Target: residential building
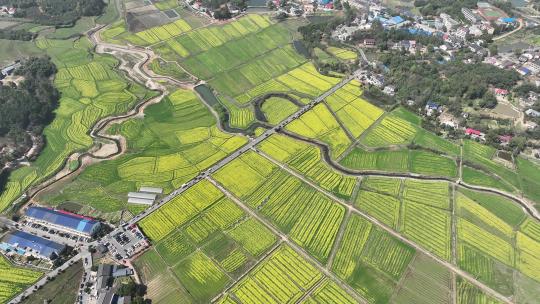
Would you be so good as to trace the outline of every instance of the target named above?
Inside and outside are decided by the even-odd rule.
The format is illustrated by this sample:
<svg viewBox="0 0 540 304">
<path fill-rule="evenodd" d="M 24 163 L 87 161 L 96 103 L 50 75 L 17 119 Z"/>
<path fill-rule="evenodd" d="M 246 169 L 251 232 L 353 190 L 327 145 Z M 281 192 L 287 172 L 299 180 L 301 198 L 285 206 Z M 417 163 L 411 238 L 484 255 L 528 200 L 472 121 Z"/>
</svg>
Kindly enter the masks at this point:
<svg viewBox="0 0 540 304">
<path fill-rule="evenodd" d="M 461 40 L 466 40 L 468 33 L 468 28 L 464 27 L 462 27 L 458 29 L 453 33 L 453 35 Z"/>
<path fill-rule="evenodd" d="M 394 96 L 395 94 L 395 90 L 396 90 L 394 86 L 390 85 L 389 85 L 385 87 L 384 86 L 383 93 L 390 96 Z"/>
<path fill-rule="evenodd" d="M 527 76 L 527 75 L 531 74 L 531 72 L 528 68 L 524 67 L 522 67 L 517 70 L 519 74 L 523 76 Z"/>
<path fill-rule="evenodd" d="M 86 217 L 65 211 L 41 207 L 30 207 L 25 211 L 26 219 L 50 227 L 70 233 L 87 237 L 92 236 L 97 232 L 101 224 L 100 222 L 88 217 Z"/>
<path fill-rule="evenodd" d="M 442 112 L 442 107 L 438 104 L 432 101 L 428 101 L 425 107 L 426 114 L 427 116 L 431 116 L 434 112 L 438 112 L 438 113 Z"/>
<path fill-rule="evenodd" d="M 457 27 L 460 23 L 452 18 L 451 17 L 450 15 L 443 13 L 441 13 L 440 16 L 445 27 L 447 31 L 449 31 Z"/>
<path fill-rule="evenodd" d="M 20 62 L 16 62 L 14 63 L 9 65 L 1 69 L 1 73 L 3 76 L 7 76 L 12 74 L 15 70 L 21 66 L 21 64 Z"/>
<path fill-rule="evenodd" d="M 483 32 L 481 28 L 476 25 L 473 25 L 468 28 L 469 34 L 473 36 L 478 37 L 483 35 Z"/>
<path fill-rule="evenodd" d="M 43 259 L 51 260 L 56 258 L 65 250 L 66 246 L 32 234 L 17 230 L 9 233 L 5 236 L 0 246 L 3 251 L 7 253 L 12 252 Z"/>
<path fill-rule="evenodd" d="M 374 46 L 376 42 L 376 40 L 372 38 L 367 38 L 363 40 L 363 44 L 366 46 Z"/>
<path fill-rule="evenodd" d="M 463 7 L 461 11 L 465 18 L 473 24 L 480 22 L 480 19 L 471 9 Z"/>
<path fill-rule="evenodd" d="M 529 109 L 525 111 L 525 113 L 527 116 L 534 117 L 540 117 L 540 112 L 537 111 L 533 109 Z"/>
<path fill-rule="evenodd" d="M 478 130 L 470 128 L 468 128 L 465 130 L 465 134 L 469 136 L 474 139 L 486 140 L 485 139 L 485 134 L 482 132 Z"/>
<path fill-rule="evenodd" d="M 537 61 L 529 61 L 522 66 L 526 68 L 531 72 L 531 74 L 535 75 L 539 73 L 540 73 L 540 63 Z"/>
<path fill-rule="evenodd" d="M 495 88 L 494 91 L 496 95 L 501 96 L 507 96 L 509 93 L 509 91 L 505 89 L 497 88 Z"/>
</svg>

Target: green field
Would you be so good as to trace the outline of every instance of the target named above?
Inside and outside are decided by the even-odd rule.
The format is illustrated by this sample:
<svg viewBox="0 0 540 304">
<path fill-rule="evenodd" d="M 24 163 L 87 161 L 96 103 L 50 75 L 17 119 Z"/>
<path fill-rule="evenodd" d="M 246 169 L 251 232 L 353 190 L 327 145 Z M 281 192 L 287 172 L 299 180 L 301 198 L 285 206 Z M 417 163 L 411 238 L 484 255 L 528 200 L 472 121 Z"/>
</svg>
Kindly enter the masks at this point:
<svg viewBox="0 0 540 304">
<path fill-rule="evenodd" d="M 298 106 L 297 106 L 288 100 L 283 98 L 277 97 L 271 97 L 265 101 L 261 109 L 265 115 L 269 123 L 274 125 L 280 122 L 298 110 Z"/>
<path fill-rule="evenodd" d="M 151 93 L 137 84 L 129 84 L 113 69 L 118 62 L 111 57 L 107 56 L 90 55 L 89 50 L 90 46 L 88 40 L 84 39 L 72 41 L 68 40 L 50 40 L 42 39 L 37 41 L 37 45 L 48 54 L 59 69 L 55 79 L 54 83 L 62 95 L 59 106 L 55 113 L 55 117 L 51 124 L 45 128 L 44 132 L 47 142 L 46 146 L 32 166 L 22 168 L 13 172 L 10 176 L 5 190 L 0 197 L 0 207 L 4 209 L 30 186 L 46 179 L 64 166 L 65 159 L 73 152 L 88 149 L 93 143 L 89 131 L 98 120 L 106 116 L 127 112 L 137 101 L 149 97 Z"/>
<path fill-rule="evenodd" d="M 332 269 L 339 277 L 347 282 L 371 303 L 381 303 L 388 302 L 397 282 L 401 277 L 414 255 L 414 250 L 389 235 L 358 216 L 354 215 L 348 221 L 342 241 L 339 245 Z"/>
<path fill-rule="evenodd" d="M 518 204 L 503 197 L 464 189 L 458 182 L 459 160 L 463 148 L 463 182 L 502 189 L 535 200 L 540 197 L 540 171 L 537 163 L 517 156 L 511 165 L 498 160 L 494 149 L 466 139 L 463 146 L 422 129 L 422 118 L 400 106 L 387 113 L 364 98 L 360 82 L 353 80 L 277 132 L 185 190 L 136 223 L 150 241 L 150 247 L 132 262 L 148 291 L 147 298 L 154 303 L 264 303 L 453 303 L 497 303 L 473 283 L 453 274 L 441 260 L 447 261 L 516 303 L 535 303 L 540 287 L 540 223 L 526 214 Z M 106 42 L 150 47 L 159 57 L 147 64 L 155 73 L 178 79 L 205 82 L 217 98 L 210 110 L 194 91 L 166 85 L 170 93 L 158 103 L 147 107 L 143 115 L 112 126 L 105 132 L 125 138 L 127 152 L 115 158 L 88 165 L 81 173 L 52 187 L 35 199 L 42 204 L 67 208 L 117 224 L 144 210 L 144 206 L 127 205 L 127 193 L 143 186 L 161 187 L 167 195 L 253 139 L 238 130 L 260 134 L 271 125 L 275 125 L 338 83 L 344 75 L 333 73 L 321 74 L 316 65 L 299 53 L 291 43 L 299 38 L 298 28 L 310 22 L 302 17 L 279 21 L 268 14 L 249 14 L 212 24 L 180 7 L 176 1 L 155 1 L 158 10 L 174 9 L 181 15 L 176 21 L 134 33 L 128 32 L 124 20 L 115 21 L 119 14 L 109 5 L 105 19 L 114 22 L 102 35 Z M 88 133 L 98 119 L 127 111 L 138 102 L 157 94 L 127 81 L 117 70 L 118 61 L 110 56 L 96 55 L 86 38 L 61 40 L 38 38 L 35 51 L 50 55 L 59 68 L 55 83 L 63 95 L 54 121 L 45 130 L 47 146 L 36 162 L 13 172 L 0 199 L 0 205 L 5 208 L 28 188 L 54 173 L 71 153 L 84 150 L 94 144 Z M 5 302 L 43 274 L 14 267 L 3 260 L 4 276 L 0 276 L 0 302 Z M 324 60 L 354 63 L 357 53 L 342 47 L 321 45 L 313 53 Z M 94 24 L 84 17 L 75 28 L 48 33 L 62 39 Z M 15 44 L 5 52 L 34 52 L 32 45 Z M 66 283 L 66 289 L 79 280 L 52 282 L 50 288 Z M 75 169 L 79 163 L 71 162 L 67 166 Z M 329 157 L 338 164 L 327 163 Z M 291 133 L 304 139 L 296 140 Z"/>
<path fill-rule="evenodd" d="M 10 299 L 30 286 L 42 276 L 42 273 L 37 271 L 16 267 L 11 264 L 4 256 L 0 256 L 0 302 L 5 303 Z"/>
<path fill-rule="evenodd" d="M 320 150 L 316 147 L 306 143 L 294 140 L 282 135 L 274 134 L 260 145 L 260 149 L 274 159 L 281 162 L 286 162 L 289 166 L 313 181 L 322 188 L 344 199 L 350 199 L 357 180 L 353 177 L 344 175 L 324 164 L 321 157 L 322 157 Z"/>
<path fill-rule="evenodd" d="M 127 139 L 129 153 L 114 160 L 103 162 L 89 167 L 71 183 L 59 192 L 52 192 L 44 199 L 51 204 L 58 204 L 65 201 L 78 202 L 103 212 L 113 214 L 126 207 L 126 192 L 137 190 L 141 185 L 153 185 L 161 187 L 167 192 L 187 181 L 246 142 L 243 137 L 228 135 L 218 130 L 213 117 L 192 91 L 178 90 L 159 103 L 147 108 L 144 119 L 130 120 L 120 125 L 115 126 L 111 132 L 121 134 Z"/>
</svg>

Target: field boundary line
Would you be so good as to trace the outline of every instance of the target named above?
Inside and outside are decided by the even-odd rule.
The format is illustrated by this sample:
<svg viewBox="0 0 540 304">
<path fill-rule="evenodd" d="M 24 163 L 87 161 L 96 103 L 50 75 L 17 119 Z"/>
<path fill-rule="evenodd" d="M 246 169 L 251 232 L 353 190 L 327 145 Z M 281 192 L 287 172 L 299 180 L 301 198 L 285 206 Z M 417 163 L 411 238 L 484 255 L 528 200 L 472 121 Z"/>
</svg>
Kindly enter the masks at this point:
<svg viewBox="0 0 540 304">
<path fill-rule="evenodd" d="M 335 240 L 330 253 L 326 267 L 327 269 L 331 270 L 335 256 L 341 244 L 342 239 L 347 225 L 350 218 L 351 213 L 350 209 L 346 209 L 346 212 L 343 219 L 339 229 Z"/>
<path fill-rule="evenodd" d="M 378 170 L 364 169 L 351 169 L 343 166 L 330 157 L 329 146 L 316 140 L 306 138 L 295 133 L 284 130 L 278 132 L 294 139 L 302 141 L 318 147 L 322 152 L 323 160 L 331 167 L 337 170 L 342 174 L 352 176 L 374 176 L 394 178 L 406 178 L 418 180 L 435 181 L 445 181 L 462 187 L 468 189 L 485 193 L 489 193 L 499 195 L 509 199 L 518 204 L 530 215 L 537 220 L 540 221 L 540 211 L 536 210 L 528 201 L 513 194 L 499 189 L 488 187 L 473 185 L 445 176 L 431 176 L 422 174 L 406 172 L 395 172 Z"/>
<path fill-rule="evenodd" d="M 368 131 L 373 127 L 376 125 L 380 124 L 380 122 L 388 113 L 384 112 L 384 113 L 359 135 L 351 144 L 340 156 L 336 158 L 336 162 L 339 162 L 345 157 L 355 148 L 361 145 L 363 148 L 364 146 L 360 144 L 360 142 Z M 363 149 L 367 151 L 369 150 L 367 149 Z"/>
<path fill-rule="evenodd" d="M 262 262 L 272 254 L 280 247 L 283 242 L 283 240 L 282 240 L 278 238 L 278 239 L 272 248 L 271 248 L 264 254 L 251 266 L 243 273 L 237 278 L 233 280 L 230 284 L 211 300 L 213 304 L 226 294 L 230 292 L 236 284 L 246 277 Z"/>
<path fill-rule="evenodd" d="M 316 289 L 321 286 L 324 282 L 328 280 L 328 278 L 324 276 L 322 276 L 312 287 L 307 290 L 306 291 L 302 297 L 296 301 L 294 302 L 297 303 L 303 303 L 307 298 L 311 296 Z"/>
<path fill-rule="evenodd" d="M 332 278 L 335 282 L 339 282 L 339 286 L 355 297 L 355 299 L 362 303 L 367 303 L 367 301 L 360 296 L 354 289 L 340 279 L 333 273 L 327 269 L 317 260 L 308 253 L 300 246 L 290 239 L 287 235 L 276 228 L 271 224 L 269 220 L 263 217 L 244 204 L 241 200 L 231 193 L 222 185 L 210 176 L 205 178 L 209 181 L 227 196 L 242 208 L 246 212 L 254 218 L 258 220 L 274 233 L 280 237 L 283 244 L 284 242 L 305 259 L 320 272 L 327 277 Z"/>
<path fill-rule="evenodd" d="M 269 156 L 259 151 L 258 153 L 283 169 L 293 176 L 295 176 L 325 195 L 345 207 L 351 209 L 351 212 L 355 213 L 363 217 L 382 229 L 421 252 L 432 258 L 440 264 L 466 279 L 488 294 L 506 303 L 513 303 L 510 299 L 506 297 L 479 281 L 470 274 L 460 269 L 451 263 L 442 259 L 414 242 L 404 237 L 398 232 L 387 226 L 372 216 L 364 212 L 357 209 L 353 206 L 349 205 L 339 198 L 316 185 L 300 174 L 291 169 L 287 166 L 280 163 Z"/>
</svg>

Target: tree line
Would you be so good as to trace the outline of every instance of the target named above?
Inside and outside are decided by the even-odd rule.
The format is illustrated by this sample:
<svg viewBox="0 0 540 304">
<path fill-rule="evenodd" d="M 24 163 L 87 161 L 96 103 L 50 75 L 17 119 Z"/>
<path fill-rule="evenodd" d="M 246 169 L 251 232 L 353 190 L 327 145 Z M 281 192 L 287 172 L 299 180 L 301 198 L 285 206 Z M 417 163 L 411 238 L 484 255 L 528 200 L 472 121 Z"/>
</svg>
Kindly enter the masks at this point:
<svg viewBox="0 0 540 304">
<path fill-rule="evenodd" d="M 101 15 L 106 5 L 102 0 L 0 0 L 0 5 L 10 6 L 17 9 L 14 17 L 27 18 L 31 19 L 35 22 L 43 25 L 60 26 L 73 26 L 78 19 L 83 16 L 96 16 Z"/>
<path fill-rule="evenodd" d="M 0 85 L 0 137 L 4 138 L 3 142 L 7 142 L 13 152 L 8 154 L 0 154 L 0 165 L 5 162 L 17 158 L 30 148 L 33 142 L 31 136 L 41 138 L 44 127 L 51 122 L 54 117 L 53 111 L 57 108 L 60 95 L 58 91 L 53 85 L 52 79 L 57 70 L 55 66 L 48 57 L 32 57 L 25 61 L 19 69 L 14 73 L 25 78 L 18 86 L 14 84 L 6 85 Z"/>
</svg>

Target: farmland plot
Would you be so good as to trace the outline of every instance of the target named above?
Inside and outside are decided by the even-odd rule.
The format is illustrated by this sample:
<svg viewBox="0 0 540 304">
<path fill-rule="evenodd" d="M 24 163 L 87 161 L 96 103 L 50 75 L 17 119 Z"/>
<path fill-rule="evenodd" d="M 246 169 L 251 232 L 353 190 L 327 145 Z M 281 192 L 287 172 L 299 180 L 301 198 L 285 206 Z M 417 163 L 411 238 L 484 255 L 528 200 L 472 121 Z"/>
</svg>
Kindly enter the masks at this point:
<svg viewBox="0 0 540 304">
<path fill-rule="evenodd" d="M 332 111 L 336 114 L 338 118 L 354 137 L 357 138 L 379 118 L 383 114 L 383 110 L 373 105 L 361 98 L 353 94 L 349 93 L 345 87 L 343 87 L 327 98 L 326 101 Z"/>
<path fill-rule="evenodd" d="M 457 281 L 457 303 L 460 304 L 474 303 L 491 304 L 498 304 L 502 302 L 500 302 L 490 297 L 481 291 L 481 290 L 464 279 L 458 276 Z"/>
<path fill-rule="evenodd" d="M 520 186 L 519 178 L 515 171 L 508 168 L 503 165 L 492 160 L 495 153 L 496 152 L 494 148 L 484 145 L 483 145 L 471 140 L 465 140 L 463 146 L 464 160 L 474 163 L 476 165 L 481 167 L 488 172 L 496 174 L 500 179 L 518 189 L 522 186 Z"/>
<path fill-rule="evenodd" d="M 39 279 L 42 275 L 42 273 L 37 271 L 26 269 L 21 268 L 13 266 L 7 259 L 0 255 L 0 269 L 1 273 L 0 278 L 0 302 L 7 303 L 9 299 L 10 299 L 19 293 Z"/>
<path fill-rule="evenodd" d="M 358 194 L 354 205 L 359 209 L 366 212 L 390 227 L 396 229 L 398 224 L 400 205 L 400 201 L 394 197 L 374 192 L 361 190 Z"/>
<path fill-rule="evenodd" d="M 307 290 L 322 278 L 322 274 L 297 253 L 287 246 L 283 245 L 274 252 L 274 253 L 248 274 L 248 276 L 236 284 L 230 292 L 239 303 L 292 303 L 300 299 L 306 290 Z"/>
<path fill-rule="evenodd" d="M 262 107 L 262 110 L 270 124 L 277 124 L 298 110 L 298 106 L 297 106 L 288 100 L 283 98 L 275 97 L 271 97 L 265 101 Z"/>
<path fill-rule="evenodd" d="M 348 222 L 342 239 L 340 243 L 331 269 L 341 278 L 347 282 L 371 303 L 380 303 L 387 302 L 390 298 L 396 283 L 403 274 L 414 254 L 414 250 L 406 245 L 393 238 L 385 232 L 374 227 L 369 222 L 356 215 L 352 215 Z"/>
<path fill-rule="evenodd" d="M 429 152 L 424 151 L 410 150 L 410 160 L 411 162 L 410 171 L 416 173 L 434 176 L 457 177 L 458 171 L 457 164 L 453 159 L 439 155 Z"/>
<path fill-rule="evenodd" d="M 67 41 L 46 40 L 39 44 L 53 60 L 59 69 L 54 84 L 62 94 L 54 120 L 45 128 L 44 133 L 48 143 L 35 162 L 29 167 L 25 167 L 15 171 L 11 175 L 4 191 L 0 197 L 0 208 L 3 209 L 31 186 L 47 178 L 64 166 L 65 159 L 75 151 L 87 149 L 92 145 L 93 141 L 88 134 L 92 126 L 103 117 L 124 112 L 134 105 L 136 101 L 145 97 L 147 91 L 139 85 L 134 84 L 128 85 L 126 81 L 113 71 L 116 61 L 110 57 L 95 55 L 92 60 L 89 55 L 89 44 L 87 40 L 83 39 L 77 42 Z M 105 82 L 116 85 L 103 86 Z"/>
<path fill-rule="evenodd" d="M 429 251 L 446 260 L 450 260 L 451 250 L 451 216 L 449 212 L 444 210 L 416 203 L 412 201 L 404 200 L 404 209 L 402 229 L 403 234 Z"/>
<path fill-rule="evenodd" d="M 452 295 L 452 277 L 450 271 L 439 264 L 427 256 L 418 254 L 410 265 L 410 270 L 404 276 L 404 282 L 401 287 L 394 296 L 392 303 L 407 303 L 430 304 L 442 304 L 451 303 Z"/>
<path fill-rule="evenodd" d="M 326 279 L 317 289 L 313 291 L 311 295 L 302 303 L 310 304 L 323 303 L 330 303 L 353 304 L 357 302 L 352 296 L 348 294 L 334 282 Z"/>
<path fill-rule="evenodd" d="M 238 197 L 242 198 L 250 207 L 257 208 L 264 215 L 270 219 L 284 232 L 290 235 L 291 239 L 302 246 L 316 258 L 323 262 L 327 259 L 341 222 L 344 216 L 344 208 L 335 203 L 325 196 L 307 185 L 297 178 L 281 170 L 269 169 L 262 169 L 267 173 L 257 175 L 257 182 L 246 184 L 239 184 L 237 180 L 247 180 L 249 176 L 255 176 L 254 168 L 276 168 L 271 162 L 255 153 L 250 153 L 252 169 L 240 158 L 235 160 L 220 170 L 214 175 L 217 180 Z"/>
<path fill-rule="evenodd" d="M 403 198 L 414 202 L 424 204 L 443 209 L 449 209 L 450 205 L 450 197 L 449 184 L 446 182 L 435 182 L 406 179 L 404 185 Z"/>
<path fill-rule="evenodd" d="M 260 144 L 260 150 L 269 155 L 278 161 L 285 162 L 291 167 L 300 173 L 312 180 L 322 188 L 333 193 L 338 196 L 348 200 L 351 196 L 356 183 L 356 178 L 350 176 L 346 176 L 326 165 L 323 160 L 319 148 L 311 145 L 288 137 L 280 134 L 275 134 Z"/>
<path fill-rule="evenodd" d="M 246 103 L 257 97 L 270 93 L 299 93 L 302 95 L 307 95 L 312 97 L 316 97 L 324 92 L 324 90 L 314 85 L 314 83 L 322 83 L 324 88 L 328 88 L 338 83 L 340 79 L 319 74 L 312 63 L 305 63 L 293 69 L 288 72 L 284 72 L 279 75 L 276 75 L 277 78 L 268 80 L 255 84 L 246 91 L 239 92 L 235 99 Z"/>
<path fill-rule="evenodd" d="M 478 204 L 508 224 L 513 227 L 518 227 L 521 223 L 525 224 L 524 219 L 525 221 L 526 216 L 520 206 L 514 202 L 506 198 L 496 195 L 473 191 L 466 189 L 460 188 L 459 191 L 469 198 L 473 200 Z M 536 223 L 530 219 L 526 221 L 534 225 Z"/>
<path fill-rule="evenodd" d="M 195 299 L 201 302 L 208 302 L 223 289 L 230 280 L 222 270 L 209 258 L 204 253 L 197 251 L 187 259 L 182 261 L 173 268 L 173 271 L 183 285 Z"/>
<path fill-rule="evenodd" d="M 418 127 L 403 119 L 393 116 L 390 114 L 385 117 L 381 122 L 369 131 L 360 142 L 370 147 L 383 147 L 393 145 L 400 145 L 410 143 L 413 139 L 418 131 Z"/>
<path fill-rule="evenodd" d="M 362 148 L 355 147 L 351 152 L 341 159 L 340 164 L 352 169 L 367 170 L 395 171 L 402 172 L 408 171 L 409 153 L 407 150 L 391 151 L 380 150 L 371 152 L 360 149 Z"/>
<path fill-rule="evenodd" d="M 192 92 L 179 89 L 157 104 L 150 106 L 145 110 L 145 119 L 129 120 L 119 125 L 115 125 L 109 132 L 113 134 L 120 134 L 127 139 L 128 153 L 118 158 L 90 166 L 70 184 L 63 188 L 61 193 L 54 193 L 45 200 L 51 204 L 57 204 L 67 200 L 91 206 L 103 212 L 114 212 L 123 208 L 126 204 L 125 194 L 130 191 L 136 191 L 139 186 L 156 186 L 164 189 L 166 193 L 181 185 L 215 162 L 221 159 L 246 142 L 246 138 L 230 135 L 219 131 L 211 114 Z"/>
<path fill-rule="evenodd" d="M 322 104 L 318 104 L 312 109 L 301 116 L 289 124 L 285 127 L 287 130 L 298 134 L 305 137 L 319 140 L 327 144 L 330 148 L 331 154 L 333 157 L 337 157 L 342 154 L 351 143 L 351 141 L 327 108 Z"/>
<path fill-rule="evenodd" d="M 363 179 L 361 185 L 362 188 L 368 190 L 397 197 L 399 194 L 401 186 L 401 179 L 396 178 L 378 177 L 374 176 L 370 176 Z"/>
</svg>

